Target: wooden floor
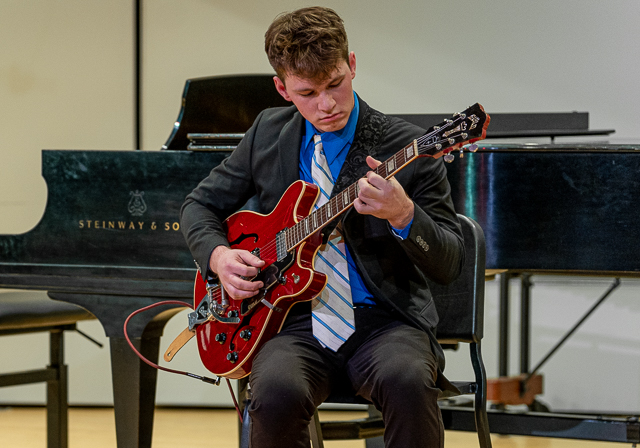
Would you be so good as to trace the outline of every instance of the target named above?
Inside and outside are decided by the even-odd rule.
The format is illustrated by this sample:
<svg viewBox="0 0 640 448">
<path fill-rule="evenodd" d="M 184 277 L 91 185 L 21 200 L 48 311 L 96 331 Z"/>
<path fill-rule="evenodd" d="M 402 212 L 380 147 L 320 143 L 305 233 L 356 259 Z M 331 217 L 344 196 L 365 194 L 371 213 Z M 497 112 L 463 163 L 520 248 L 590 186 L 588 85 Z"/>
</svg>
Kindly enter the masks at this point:
<svg viewBox="0 0 640 448">
<path fill-rule="evenodd" d="M 238 447 L 237 430 L 237 418 L 234 410 L 224 410 L 160 408 L 156 410 L 153 441 L 153 448 L 173 448 L 178 447 L 201 448 L 234 448 Z M 46 414 L 44 408 L 35 407 L 0 408 L 0 448 L 46 448 Z M 113 408 L 70 408 L 69 423 L 69 448 L 116 448 Z M 501 436 L 492 436 L 493 448 L 621 448 L 622 444 L 528 437 Z M 476 433 L 453 432 L 449 430 L 446 434 L 445 448 L 478 447 Z M 350 411 L 321 411 L 321 420 L 333 420 L 359 418 L 366 414 L 362 412 Z M 364 441 L 328 441 L 324 443 L 327 448 L 364 448 Z"/>
</svg>

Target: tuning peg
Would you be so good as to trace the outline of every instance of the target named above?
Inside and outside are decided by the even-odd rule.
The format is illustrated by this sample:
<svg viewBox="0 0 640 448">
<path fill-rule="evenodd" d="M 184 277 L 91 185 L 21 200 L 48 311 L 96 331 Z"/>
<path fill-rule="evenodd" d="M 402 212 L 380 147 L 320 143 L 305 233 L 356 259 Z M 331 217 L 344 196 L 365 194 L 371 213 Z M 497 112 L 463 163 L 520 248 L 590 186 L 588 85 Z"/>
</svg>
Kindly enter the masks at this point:
<svg viewBox="0 0 640 448">
<path fill-rule="evenodd" d="M 444 156 L 444 161 L 447 163 L 451 163 L 453 162 L 455 158 L 453 154 L 452 154 L 449 153 Z"/>
<path fill-rule="evenodd" d="M 471 152 L 476 152 L 478 149 L 478 145 L 474 143 L 474 144 L 469 145 L 467 149 Z"/>
</svg>

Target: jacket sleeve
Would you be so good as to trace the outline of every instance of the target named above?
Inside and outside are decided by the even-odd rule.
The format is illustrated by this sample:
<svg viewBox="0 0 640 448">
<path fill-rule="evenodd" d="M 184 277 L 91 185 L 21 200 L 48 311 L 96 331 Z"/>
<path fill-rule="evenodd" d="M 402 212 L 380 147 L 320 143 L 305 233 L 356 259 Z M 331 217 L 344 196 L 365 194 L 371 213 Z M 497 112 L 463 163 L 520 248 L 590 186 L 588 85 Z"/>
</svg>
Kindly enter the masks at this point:
<svg viewBox="0 0 640 448">
<path fill-rule="evenodd" d="M 203 277 L 207 275 L 209 258 L 212 251 L 219 245 L 229 245 L 223 225 L 224 220 L 243 206 L 255 193 L 252 180 L 251 169 L 252 150 L 256 131 L 259 126 L 263 114 L 261 113 L 232 154 L 212 170 L 208 176 L 187 196 L 180 212 L 181 228 L 188 246 Z"/>
<path fill-rule="evenodd" d="M 414 218 L 407 238 L 400 241 L 400 245 L 404 250 L 411 261 L 429 278 L 437 283 L 446 284 L 456 279 L 460 272 L 464 263 L 464 246 L 462 232 L 450 194 L 451 189 L 447 179 L 447 172 L 442 159 L 418 158 L 396 176 L 414 203 Z"/>
</svg>

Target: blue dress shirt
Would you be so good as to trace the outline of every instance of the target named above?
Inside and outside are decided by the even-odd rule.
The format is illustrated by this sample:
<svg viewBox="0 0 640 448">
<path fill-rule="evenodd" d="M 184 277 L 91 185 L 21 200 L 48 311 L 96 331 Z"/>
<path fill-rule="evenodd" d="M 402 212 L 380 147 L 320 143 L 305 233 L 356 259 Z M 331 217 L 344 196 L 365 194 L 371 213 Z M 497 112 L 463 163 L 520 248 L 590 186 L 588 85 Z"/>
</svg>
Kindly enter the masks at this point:
<svg viewBox="0 0 640 448">
<path fill-rule="evenodd" d="M 359 112 L 359 101 L 354 91 L 355 104 L 348 121 L 343 129 L 333 132 L 320 132 L 307 120 L 300 150 L 300 163 L 299 167 L 300 179 L 313 184 L 311 172 L 311 162 L 314 150 L 313 135 L 320 134 L 325 155 L 335 184 L 354 138 Z M 345 245 L 352 296 L 353 305 L 374 305 L 373 297 L 364 284 L 346 245 Z M 408 236 L 411 224 L 401 230 L 393 229 L 397 236 L 403 239 Z"/>
</svg>

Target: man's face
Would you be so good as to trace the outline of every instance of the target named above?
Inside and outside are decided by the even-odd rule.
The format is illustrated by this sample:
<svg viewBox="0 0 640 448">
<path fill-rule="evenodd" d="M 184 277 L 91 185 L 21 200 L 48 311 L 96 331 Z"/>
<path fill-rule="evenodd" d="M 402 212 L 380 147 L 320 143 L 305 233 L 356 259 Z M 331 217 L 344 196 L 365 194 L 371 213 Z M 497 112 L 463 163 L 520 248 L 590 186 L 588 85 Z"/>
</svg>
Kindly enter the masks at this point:
<svg viewBox="0 0 640 448">
<path fill-rule="evenodd" d="M 354 104 L 352 81 L 355 76 L 356 63 L 355 55 L 352 51 L 349 55 L 349 64 L 345 61 L 341 61 L 337 67 L 326 80 L 321 81 L 289 75 L 283 82 L 276 76 L 274 80 L 278 92 L 288 101 L 292 101 L 297 107 L 300 113 L 319 130 L 323 132 L 330 132 L 337 131 L 345 127 L 347 123 Z"/>
</svg>

